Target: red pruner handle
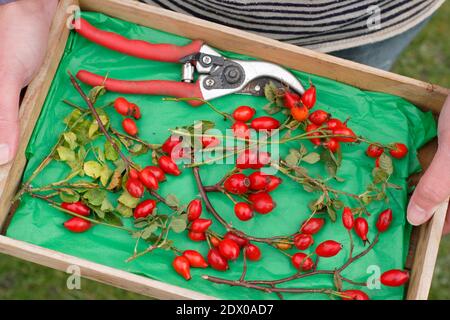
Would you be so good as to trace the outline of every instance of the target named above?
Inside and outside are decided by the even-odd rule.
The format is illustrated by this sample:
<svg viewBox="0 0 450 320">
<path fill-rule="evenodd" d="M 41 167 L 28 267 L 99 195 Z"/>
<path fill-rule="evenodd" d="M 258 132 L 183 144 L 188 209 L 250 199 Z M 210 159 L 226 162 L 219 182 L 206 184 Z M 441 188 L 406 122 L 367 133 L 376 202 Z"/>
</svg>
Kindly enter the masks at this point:
<svg viewBox="0 0 450 320">
<path fill-rule="evenodd" d="M 76 31 L 82 36 L 93 42 L 105 47 L 122 53 L 128 55 L 150 60 L 169 62 L 178 62 L 183 58 L 189 55 L 194 54 L 199 52 L 204 42 L 200 40 L 195 40 L 189 44 L 184 46 L 178 46 L 171 44 L 154 44 L 140 40 L 132 40 L 124 37 L 118 34 L 98 29 L 92 25 L 86 20 L 82 18 L 79 18 L 73 21 L 73 25 Z"/>
<path fill-rule="evenodd" d="M 189 83 L 165 80 L 130 81 L 107 78 L 90 72 L 85 70 L 80 70 L 76 76 L 80 81 L 93 87 L 102 85 L 109 91 L 127 94 L 143 94 L 167 96 L 182 98 L 198 98 L 203 99 L 199 83 Z M 198 106 L 204 103 L 197 101 L 186 101 L 193 106 Z"/>
</svg>

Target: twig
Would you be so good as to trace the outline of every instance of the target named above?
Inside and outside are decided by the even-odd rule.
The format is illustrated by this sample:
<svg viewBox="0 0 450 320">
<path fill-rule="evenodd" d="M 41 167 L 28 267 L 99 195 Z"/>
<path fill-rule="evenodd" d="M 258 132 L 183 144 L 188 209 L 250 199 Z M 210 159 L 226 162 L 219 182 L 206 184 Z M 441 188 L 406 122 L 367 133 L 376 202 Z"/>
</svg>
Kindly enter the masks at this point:
<svg viewBox="0 0 450 320">
<path fill-rule="evenodd" d="M 120 156 L 124 162 L 127 169 L 132 166 L 132 162 L 125 156 L 112 138 L 109 134 L 96 110 L 92 103 L 83 91 L 74 76 L 69 71 L 68 73 L 73 86 L 77 91 L 86 103 L 97 122 L 100 129 L 108 141 L 113 147 Z"/>
</svg>

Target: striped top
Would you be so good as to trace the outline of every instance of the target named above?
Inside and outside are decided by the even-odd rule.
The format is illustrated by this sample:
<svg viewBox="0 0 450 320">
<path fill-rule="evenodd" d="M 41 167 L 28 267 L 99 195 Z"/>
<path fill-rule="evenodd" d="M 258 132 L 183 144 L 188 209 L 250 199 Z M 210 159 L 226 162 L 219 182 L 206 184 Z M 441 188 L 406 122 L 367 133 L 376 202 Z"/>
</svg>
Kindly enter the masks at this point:
<svg viewBox="0 0 450 320">
<path fill-rule="evenodd" d="M 293 44 L 324 52 L 329 52 L 358 46 L 387 39 L 408 30 L 432 15 L 445 0 L 326 0 L 159 0 L 142 0 L 144 2 L 228 26 L 256 33 Z"/>
</svg>

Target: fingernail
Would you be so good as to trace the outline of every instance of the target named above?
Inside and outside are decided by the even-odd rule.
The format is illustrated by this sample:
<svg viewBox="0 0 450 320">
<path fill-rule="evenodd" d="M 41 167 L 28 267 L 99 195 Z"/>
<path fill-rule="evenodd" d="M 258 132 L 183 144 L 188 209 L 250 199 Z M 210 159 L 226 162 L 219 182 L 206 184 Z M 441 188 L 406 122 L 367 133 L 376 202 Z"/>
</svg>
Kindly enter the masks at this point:
<svg viewBox="0 0 450 320">
<path fill-rule="evenodd" d="M 420 225 L 424 223 L 428 220 L 428 216 L 427 211 L 420 207 L 415 203 L 410 203 L 408 207 L 408 212 L 407 216 L 408 222 L 412 225 L 416 226 Z"/>
<path fill-rule="evenodd" d="M 0 144 L 0 165 L 6 164 L 7 163 L 11 160 L 10 157 L 10 149 L 8 145 L 6 144 Z"/>
</svg>

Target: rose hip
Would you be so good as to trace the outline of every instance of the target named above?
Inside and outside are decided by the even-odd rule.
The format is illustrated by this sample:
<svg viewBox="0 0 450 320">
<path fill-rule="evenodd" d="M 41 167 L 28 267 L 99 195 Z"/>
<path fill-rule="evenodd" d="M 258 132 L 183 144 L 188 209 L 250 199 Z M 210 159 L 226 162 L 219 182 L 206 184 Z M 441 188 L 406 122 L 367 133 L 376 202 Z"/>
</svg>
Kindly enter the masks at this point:
<svg viewBox="0 0 450 320">
<path fill-rule="evenodd" d="M 66 229 L 72 232 L 77 233 L 81 233 L 87 231 L 91 226 L 91 222 L 90 222 L 79 217 L 74 217 L 68 220 L 63 224 Z"/>
<path fill-rule="evenodd" d="M 141 117 L 141 112 L 139 106 L 135 104 L 130 104 L 130 108 L 132 116 L 137 120 L 139 120 Z"/>
<path fill-rule="evenodd" d="M 235 214 L 238 219 L 242 221 L 246 221 L 250 220 L 253 216 L 253 211 L 251 205 L 245 202 L 239 202 L 235 204 L 234 209 Z"/>
<path fill-rule="evenodd" d="M 153 212 L 156 207 L 156 201 L 151 199 L 147 200 L 145 200 L 138 204 L 134 210 L 133 211 L 133 215 L 135 219 L 142 218 L 144 218 L 148 216 L 153 213 Z"/>
<path fill-rule="evenodd" d="M 213 148 L 219 145 L 220 144 L 220 140 L 216 137 L 210 136 L 203 136 L 201 139 L 201 143 L 203 148 Z"/>
<path fill-rule="evenodd" d="M 355 142 L 357 139 L 356 134 L 349 128 L 343 127 L 345 128 L 337 128 L 333 130 L 333 134 L 337 136 L 335 139 L 340 142 Z"/>
<path fill-rule="evenodd" d="M 323 257 L 332 257 L 338 254 L 342 248 L 341 244 L 333 240 L 326 240 L 317 246 L 315 251 L 318 256 Z"/>
<path fill-rule="evenodd" d="M 310 137 L 310 141 L 315 145 L 319 146 L 321 143 L 321 139 L 319 138 L 313 138 L 316 136 L 321 136 L 321 133 L 319 132 L 311 132 L 319 129 L 319 126 L 316 125 L 312 123 L 306 127 L 306 132 L 309 134 L 306 136 Z"/>
<path fill-rule="evenodd" d="M 245 122 L 237 121 L 232 125 L 232 127 L 231 128 L 233 132 L 234 136 L 243 139 L 249 138 L 250 134 L 250 131 L 248 126 Z"/>
<path fill-rule="evenodd" d="M 246 122 L 252 119 L 253 116 L 255 115 L 256 111 L 254 108 L 247 106 L 241 106 L 237 108 L 236 108 L 233 113 L 232 115 L 235 120 L 238 121 Z"/>
<path fill-rule="evenodd" d="M 140 198 L 143 196 L 145 189 L 144 191 L 144 186 L 140 180 L 138 179 L 129 178 L 127 181 L 125 186 L 128 193 L 135 198 Z"/>
<path fill-rule="evenodd" d="M 311 83 L 310 87 L 307 89 L 301 97 L 301 102 L 309 109 L 313 108 L 316 102 L 316 87 Z"/>
<path fill-rule="evenodd" d="M 329 138 L 327 142 L 324 143 L 324 147 L 331 151 L 333 153 L 337 152 L 339 150 L 340 146 L 339 141 L 335 138 Z"/>
<path fill-rule="evenodd" d="M 258 261 L 261 257 L 261 252 L 259 248 L 255 245 L 251 244 L 249 244 L 245 247 L 244 251 L 246 258 L 252 261 Z"/>
<path fill-rule="evenodd" d="M 126 99 L 122 97 L 118 97 L 114 102 L 114 108 L 116 111 L 118 113 L 122 115 L 127 116 L 131 115 L 131 111 L 130 104 Z"/>
<path fill-rule="evenodd" d="M 197 242 L 206 240 L 206 236 L 204 232 L 198 232 L 188 231 L 188 236 L 192 241 L 196 241 Z"/>
<path fill-rule="evenodd" d="M 238 244 L 240 248 L 241 247 L 245 247 L 249 242 L 248 239 L 243 238 L 230 231 L 225 234 L 224 239 L 228 239 L 232 240 Z"/>
<path fill-rule="evenodd" d="M 90 214 L 90 208 L 82 202 L 81 201 L 77 201 L 77 202 L 70 203 L 66 202 L 61 203 L 61 208 L 72 212 L 82 216 L 89 216 Z"/>
<path fill-rule="evenodd" d="M 181 174 L 181 172 L 178 167 L 176 163 L 168 156 L 161 156 L 158 160 L 158 164 L 159 166 L 165 173 L 177 176 Z"/>
<path fill-rule="evenodd" d="M 409 279 L 409 273 L 406 271 L 393 269 L 385 272 L 381 275 L 380 280 L 380 281 L 383 285 L 393 287 L 397 287 L 402 285 L 406 283 Z"/>
<path fill-rule="evenodd" d="M 362 217 L 358 217 L 355 221 L 355 225 L 354 228 L 357 235 L 363 240 L 364 244 L 367 242 L 368 242 L 367 233 L 368 235 L 368 224 L 366 219 Z"/>
<path fill-rule="evenodd" d="M 204 268 L 208 267 L 208 265 L 206 261 L 202 255 L 198 252 L 194 250 L 185 250 L 182 255 L 188 260 L 191 267 L 200 268 Z"/>
<path fill-rule="evenodd" d="M 389 227 L 391 223 L 393 218 L 392 211 L 391 209 L 387 209 L 380 213 L 380 214 L 378 217 L 376 224 L 377 230 L 380 232 L 385 232 Z"/>
<path fill-rule="evenodd" d="M 264 192 L 258 192 L 260 193 L 250 194 L 248 197 L 249 201 L 251 201 L 253 210 L 261 214 L 266 214 L 270 212 L 274 209 L 276 205 L 274 201 L 270 195 L 268 193 Z"/>
<path fill-rule="evenodd" d="M 190 231 L 198 233 L 204 233 L 211 225 L 212 224 L 212 220 L 208 219 L 198 218 L 192 222 L 190 227 Z"/>
<path fill-rule="evenodd" d="M 219 244 L 218 248 L 221 256 L 228 260 L 235 260 L 239 257 L 240 253 L 240 248 L 238 244 L 234 241 L 230 239 L 223 239 Z"/>
<path fill-rule="evenodd" d="M 191 280 L 190 269 L 190 265 L 189 261 L 186 257 L 182 256 L 178 256 L 173 260 L 172 265 L 173 267 L 177 273 L 187 280 Z"/>
<path fill-rule="evenodd" d="M 392 148 L 389 152 L 391 155 L 391 156 L 397 159 L 401 159 L 405 157 L 408 152 L 408 149 L 406 145 L 402 143 L 394 143 L 392 146 L 393 150 Z"/>
<path fill-rule="evenodd" d="M 247 149 L 238 156 L 236 162 L 236 167 L 240 169 L 259 169 L 270 163 L 270 155 L 268 152 L 264 152 L 253 149 L 251 150 Z"/>
<path fill-rule="evenodd" d="M 267 116 L 264 116 L 253 119 L 251 123 L 251 127 L 256 130 L 273 130 L 279 128 L 280 124 L 280 122 L 276 119 L 272 117 Z"/>
<path fill-rule="evenodd" d="M 312 235 L 308 234 L 299 234 L 294 237 L 294 244 L 298 250 L 305 250 L 309 248 L 314 242 Z"/>
<path fill-rule="evenodd" d="M 241 173 L 236 173 L 238 174 L 233 174 L 226 179 L 224 183 L 224 186 L 225 190 L 231 193 L 236 194 L 243 194 L 247 193 L 250 185 L 250 181 L 248 177 L 245 175 Z"/>
<path fill-rule="evenodd" d="M 189 204 L 187 208 L 187 217 L 189 221 L 193 221 L 197 219 L 201 216 L 202 210 L 202 203 L 200 199 L 193 199 Z"/>
<path fill-rule="evenodd" d="M 157 190 L 159 186 L 158 180 L 154 175 L 152 172 L 153 170 L 147 167 L 145 168 L 139 172 L 139 179 L 145 187 L 146 187 L 151 190 Z"/>
<path fill-rule="evenodd" d="M 307 271 L 311 270 L 314 266 L 314 264 L 311 258 L 309 257 L 304 253 L 296 253 L 292 256 L 291 260 L 294 267 L 300 271 Z"/>
<path fill-rule="evenodd" d="M 156 166 L 148 166 L 143 169 L 144 170 L 148 171 L 151 173 L 155 176 L 159 183 L 165 180 L 166 179 L 164 171 L 160 168 Z"/>
<path fill-rule="evenodd" d="M 307 107 L 303 105 L 299 105 L 301 106 L 296 106 L 292 108 L 291 109 L 291 115 L 296 121 L 301 122 L 305 121 L 308 117 L 309 111 Z"/>
<path fill-rule="evenodd" d="M 320 126 L 326 122 L 330 117 L 330 114 L 326 112 L 323 110 L 316 110 L 309 115 L 308 119 L 314 124 L 318 126 Z"/>
<path fill-rule="evenodd" d="M 343 211 L 342 217 L 342 221 L 344 226 L 347 230 L 349 230 L 353 229 L 355 223 L 354 218 L 354 216 L 350 208 L 346 207 L 345 207 Z"/>
<path fill-rule="evenodd" d="M 298 105 L 301 100 L 300 96 L 292 92 L 286 91 L 284 95 L 284 106 L 287 108 L 291 109 L 296 106 Z"/>
<path fill-rule="evenodd" d="M 326 124 L 327 124 L 327 128 L 333 131 L 339 128 L 345 128 L 346 126 L 341 120 L 334 118 L 332 118 L 328 120 Z"/>
<path fill-rule="evenodd" d="M 223 257 L 221 255 L 218 249 L 216 248 L 212 248 L 209 252 L 207 257 L 208 263 L 212 268 L 221 271 L 225 271 L 229 268 L 227 260 Z"/>
<path fill-rule="evenodd" d="M 138 132 L 138 129 L 136 124 L 134 120 L 130 118 L 127 118 L 122 121 L 122 126 L 124 130 L 128 135 L 132 136 L 136 136 Z"/>
<path fill-rule="evenodd" d="M 358 290 L 346 290 L 341 292 L 343 296 L 342 295 L 342 300 L 369 300 L 369 296 L 367 294 L 362 291 Z"/>
<path fill-rule="evenodd" d="M 220 243 L 220 239 L 218 239 L 218 238 L 214 236 L 210 236 L 209 239 L 210 242 L 213 247 L 218 247 L 219 243 Z"/>
<path fill-rule="evenodd" d="M 304 222 L 301 227 L 300 232 L 306 234 L 316 234 L 323 226 L 325 222 L 326 221 L 322 218 L 310 218 L 310 219 Z"/>
<path fill-rule="evenodd" d="M 366 152 L 367 155 L 372 158 L 377 158 L 383 154 L 384 150 L 383 148 L 377 145 L 371 144 L 370 144 L 367 149 Z"/>
<path fill-rule="evenodd" d="M 181 138 L 178 136 L 170 136 L 163 144 L 161 148 L 163 152 L 164 152 L 169 155 L 171 155 L 172 152 L 175 147 L 181 143 Z"/>
</svg>

